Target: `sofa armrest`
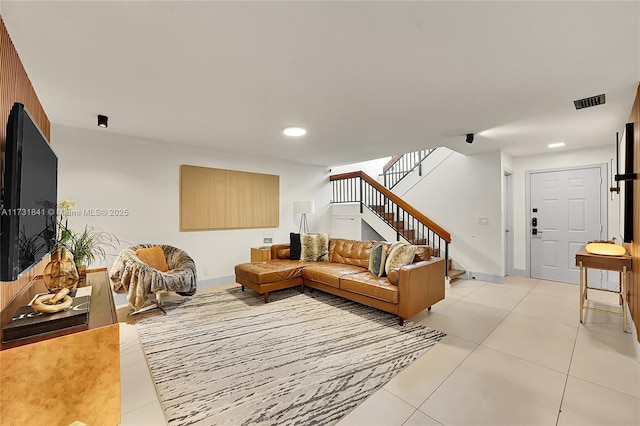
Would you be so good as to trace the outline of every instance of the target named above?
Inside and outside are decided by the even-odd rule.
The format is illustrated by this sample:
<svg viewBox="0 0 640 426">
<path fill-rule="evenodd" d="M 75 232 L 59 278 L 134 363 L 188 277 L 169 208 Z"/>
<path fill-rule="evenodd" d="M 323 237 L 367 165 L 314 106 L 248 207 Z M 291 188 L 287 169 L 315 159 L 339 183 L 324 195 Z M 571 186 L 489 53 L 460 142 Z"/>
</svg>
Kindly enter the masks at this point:
<svg viewBox="0 0 640 426">
<path fill-rule="evenodd" d="M 439 301 L 444 299 L 445 295 L 445 261 L 441 258 L 433 258 L 427 261 L 422 261 L 401 267 L 399 273 L 398 285 L 399 289 L 399 301 L 398 314 L 401 318 L 406 319 L 431 306 Z"/>
<path fill-rule="evenodd" d="M 271 259 L 283 259 L 277 255 L 280 250 L 286 249 L 290 249 L 290 244 L 275 244 L 271 246 Z M 288 257 L 289 256 L 285 257 L 288 258 Z"/>
</svg>

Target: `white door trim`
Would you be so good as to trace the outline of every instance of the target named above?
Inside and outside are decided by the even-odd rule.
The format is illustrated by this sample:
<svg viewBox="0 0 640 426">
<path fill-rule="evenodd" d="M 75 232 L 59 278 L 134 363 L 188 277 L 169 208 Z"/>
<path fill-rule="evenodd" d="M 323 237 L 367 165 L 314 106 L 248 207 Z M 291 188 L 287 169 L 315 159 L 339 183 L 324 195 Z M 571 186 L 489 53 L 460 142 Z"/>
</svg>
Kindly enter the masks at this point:
<svg viewBox="0 0 640 426">
<path fill-rule="evenodd" d="M 603 179 L 603 184 L 601 184 L 601 204 L 600 202 L 601 210 L 600 214 L 601 220 L 601 226 L 600 239 L 604 235 L 608 235 L 608 190 L 606 182 L 608 174 L 608 163 L 597 164 L 560 168 L 556 168 L 532 170 L 525 171 L 525 222 L 524 227 L 526 231 L 526 276 L 531 277 L 531 221 L 531 175 L 537 173 L 541 173 L 563 171 L 571 171 L 575 170 L 599 168 L 601 173 L 601 179 Z"/>
<path fill-rule="evenodd" d="M 513 219 L 514 215 L 514 208 L 513 204 L 514 200 L 513 183 L 513 173 L 511 170 L 504 168 L 503 173 L 504 190 L 503 197 L 503 207 L 504 211 L 503 232 L 505 245 L 504 250 L 504 262 L 505 260 L 504 271 L 505 275 L 514 275 L 514 223 Z"/>
</svg>

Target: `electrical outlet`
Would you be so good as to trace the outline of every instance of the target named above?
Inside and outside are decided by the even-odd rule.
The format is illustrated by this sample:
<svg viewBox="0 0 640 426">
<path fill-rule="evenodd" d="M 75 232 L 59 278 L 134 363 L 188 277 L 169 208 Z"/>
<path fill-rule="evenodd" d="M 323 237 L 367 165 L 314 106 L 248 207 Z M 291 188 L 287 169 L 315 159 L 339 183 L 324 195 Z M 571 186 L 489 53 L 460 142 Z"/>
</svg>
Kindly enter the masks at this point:
<svg viewBox="0 0 640 426">
<path fill-rule="evenodd" d="M 203 268 L 203 276 L 209 276 L 210 274 L 210 269 L 208 268 Z"/>
<path fill-rule="evenodd" d="M 273 235 L 271 234 L 264 234 L 263 237 L 263 244 L 265 245 L 269 245 L 273 244 Z"/>
</svg>

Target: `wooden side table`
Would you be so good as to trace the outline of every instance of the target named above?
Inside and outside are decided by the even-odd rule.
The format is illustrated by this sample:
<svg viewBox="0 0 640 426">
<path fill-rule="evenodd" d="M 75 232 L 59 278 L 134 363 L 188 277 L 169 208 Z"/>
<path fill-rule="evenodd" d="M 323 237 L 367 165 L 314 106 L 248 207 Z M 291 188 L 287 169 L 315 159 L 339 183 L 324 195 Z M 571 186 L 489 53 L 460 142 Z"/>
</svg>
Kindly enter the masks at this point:
<svg viewBox="0 0 640 426">
<path fill-rule="evenodd" d="M 269 247 L 253 247 L 255 248 L 251 248 L 251 262 L 260 262 L 264 261 L 271 260 L 271 248 Z"/>
<path fill-rule="evenodd" d="M 587 252 L 584 245 L 576 252 L 576 264 L 580 269 L 580 322 L 583 323 L 583 314 L 585 309 L 623 316 L 623 331 L 627 332 L 627 308 L 628 304 L 627 297 L 627 285 L 629 272 L 632 267 L 632 259 L 630 255 L 618 256 L 595 255 Z M 622 309 L 622 313 L 590 307 L 585 307 L 585 300 L 587 300 L 587 292 L 589 288 L 587 280 L 587 272 L 588 268 L 592 268 L 619 272 L 619 277 L 620 283 L 619 290 L 620 302 Z M 592 288 L 591 290 L 610 291 Z"/>
</svg>

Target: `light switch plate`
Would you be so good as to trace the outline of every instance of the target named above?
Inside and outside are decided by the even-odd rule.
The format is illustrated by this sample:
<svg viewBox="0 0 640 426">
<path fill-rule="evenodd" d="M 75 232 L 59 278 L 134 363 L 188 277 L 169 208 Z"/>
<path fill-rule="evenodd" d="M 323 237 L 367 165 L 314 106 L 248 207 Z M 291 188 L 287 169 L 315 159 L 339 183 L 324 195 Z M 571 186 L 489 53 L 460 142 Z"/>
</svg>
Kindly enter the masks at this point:
<svg viewBox="0 0 640 426">
<path fill-rule="evenodd" d="M 487 217 L 479 217 L 478 220 L 478 224 L 481 225 L 488 225 L 489 223 L 489 218 Z"/>
</svg>

